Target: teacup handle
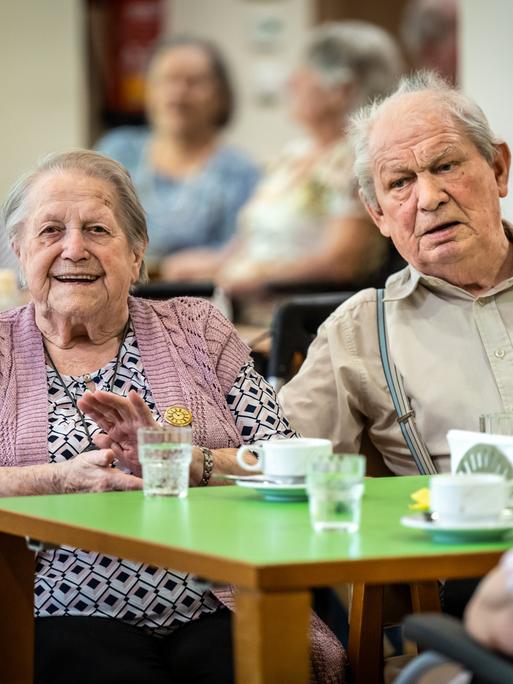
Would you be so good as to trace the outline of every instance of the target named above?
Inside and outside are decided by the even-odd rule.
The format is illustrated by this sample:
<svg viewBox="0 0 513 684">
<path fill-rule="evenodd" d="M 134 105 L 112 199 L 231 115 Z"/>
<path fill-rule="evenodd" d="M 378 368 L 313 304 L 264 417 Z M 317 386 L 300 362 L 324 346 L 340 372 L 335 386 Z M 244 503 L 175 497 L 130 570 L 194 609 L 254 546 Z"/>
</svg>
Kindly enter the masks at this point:
<svg viewBox="0 0 513 684">
<path fill-rule="evenodd" d="M 244 445 L 239 448 L 236 455 L 236 459 L 239 466 L 246 470 L 254 472 L 257 471 L 261 472 L 263 463 L 262 464 L 263 455 L 262 448 L 255 444 L 250 445 Z M 246 453 L 250 452 L 257 453 L 260 461 L 254 464 L 248 463 L 244 458 Z"/>
</svg>

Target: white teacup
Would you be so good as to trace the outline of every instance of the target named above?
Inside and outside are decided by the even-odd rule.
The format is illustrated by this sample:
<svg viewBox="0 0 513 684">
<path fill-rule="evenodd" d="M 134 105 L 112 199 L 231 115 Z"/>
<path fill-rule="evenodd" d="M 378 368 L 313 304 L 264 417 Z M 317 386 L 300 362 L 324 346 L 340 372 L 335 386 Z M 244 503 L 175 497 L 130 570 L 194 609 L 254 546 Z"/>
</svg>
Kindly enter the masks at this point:
<svg viewBox="0 0 513 684">
<path fill-rule="evenodd" d="M 237 450 L 237 462 L 243 468 L 252 472 L 263 472 L 266 477 L 287 482 L 303 479 L 306 475 L 308 460 L 326 456 L 332 453 L 332 445 L 330 440 L 311 438 L 295 438 L 291 439 L 272 439 L 242 446 Z M 257 453 L 259 461 L 255 464 L 249 463 L 244 459 L 247 452 Z"/>
<path fill-rule="evenodd" d="M 474 473 L 476 474 L 444 474 L 431 476 L 429 485 L 431 511 L 437 514 L 439 521 L 445 523 L 466 523 L 491 522 L 498 519 L 507 504 L 511 484 L 505 480 L 504 476 L 497 474 Z"/>
</svg>

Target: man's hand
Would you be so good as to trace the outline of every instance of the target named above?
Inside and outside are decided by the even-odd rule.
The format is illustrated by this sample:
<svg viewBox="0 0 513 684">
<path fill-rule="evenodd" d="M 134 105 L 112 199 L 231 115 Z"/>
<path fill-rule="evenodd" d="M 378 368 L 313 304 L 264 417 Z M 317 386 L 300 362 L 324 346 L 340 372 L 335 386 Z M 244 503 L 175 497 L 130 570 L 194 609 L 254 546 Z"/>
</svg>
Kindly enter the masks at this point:
<svg viewBox="0 0 513 684">
<path fill-rule="evenodd" d="M 109 449 L 101 449 L 101 450 L 84 452 L 69 460 L 51 465 L 52 471 L 53 489 L 55 493 L 99 492 L 117 490 L 126 491 L 124 490 L 142 489 L 142 480 L 132 475 L 127 474 L 112 466 L 115 457 L 113 451 Z"/>
<path fill-rule="evenodd" d="M 94 392 L 86 392 L 77 402 L 78 407 L 86 414 L 91 417 L 102 430 L 104 434 L 95 435 L 93 439 L 95 444 L 101 449 L 111 449 L 119 463 L 136 475 L 141 475 L 141 467 L 138 460 L 137 443 L 137 428 L 142 427 L 159 427 L 150 410 L 138 393 L 132 390 L 126 398 L 112 393 L 98 390 Z"/>
</svg>

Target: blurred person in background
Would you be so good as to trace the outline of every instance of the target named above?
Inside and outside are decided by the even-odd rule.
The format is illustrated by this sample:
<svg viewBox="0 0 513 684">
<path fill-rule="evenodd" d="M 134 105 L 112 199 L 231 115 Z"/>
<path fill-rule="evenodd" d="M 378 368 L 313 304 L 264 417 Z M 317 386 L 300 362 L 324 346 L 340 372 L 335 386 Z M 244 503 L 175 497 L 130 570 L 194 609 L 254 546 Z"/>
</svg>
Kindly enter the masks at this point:
<svg viewBox="0 0 513 684">
<path fill-rule="evenodd" d="M 237 234 L 226 249 L 198 262 L 194 257 L 187 264 L 172 257 L 164 264 L 164 275 L 171 279 L 211 278 L 227 292 L 237 297 L 244 296 L 244 307 L 249 308 L 252 294 L 257 301 L 268 286 L 309 282 L 352 283 L 364 280 L 382 266 L 387 252 L 386 244 L 373 228 L 357 195 L 352 172 L 352 155 L 345 132 L 347 117 L 355 108 L 392 88 L 403 67 L 400 53 L 392 38 L 381 28 L 358 20 L 327 24 L 313 30 L 300 63 L 291 77 L 288 90 L 291 116 L 305 131 L 305 136 L 289 144 L 268 170 L 251 199 L 241 211 Z M 248 322 L 261 323 L 252 313 Z"/>
<path fill-rule="evenodd" d="M 19 291 L 18 287 L 21 282 L 21 275 L 19 269 L 17 260 L 10 246 L 6 235 L 0 231 L 0 311 L 7 310 L 22 303 L 23 294 Z M 24 299 L 28 298 L 27 294 Z"/>
<path fill-rule="evenodd" d="M 147 257 L 151 271 L 158 272 L 158 264 L 163 257 L 185 250 L 218 249 L 232 236 L 239 209 L 249 197 L 258 178 L 257 168 L 244 154 L 223 144 L 221 134 L 232 118 L 234 107 L 234 95 L 227 68 L 222 56 L 212 43 L 196 37 L 176 36 L 160 43 L 149 64 L 146 88 L 146 109 L 149 127 L 122 127 L 108 133 L 97 143 L 96 149 L 122 163 L 131 174 L 148 219 L 149 243 Z"/>
<path fill-rule="evenodd" d="M 18 266 L 16 258 L 14 254 L 11 249 L 7 239 L 5 235 L 0 233 L 0 269 L 9 269 L 15 272 L 19 271 L 18 270 Z"/>
<path fill-rule="evenodd" d="M 404 8 L 401 26 L 401 37 L 415 68 L 423 68 L 435 71 L 451 84 L 455 85 L 457 81 L 458 56 L 457 49 L 458 0 L 411 0 Z"/>
</svg>

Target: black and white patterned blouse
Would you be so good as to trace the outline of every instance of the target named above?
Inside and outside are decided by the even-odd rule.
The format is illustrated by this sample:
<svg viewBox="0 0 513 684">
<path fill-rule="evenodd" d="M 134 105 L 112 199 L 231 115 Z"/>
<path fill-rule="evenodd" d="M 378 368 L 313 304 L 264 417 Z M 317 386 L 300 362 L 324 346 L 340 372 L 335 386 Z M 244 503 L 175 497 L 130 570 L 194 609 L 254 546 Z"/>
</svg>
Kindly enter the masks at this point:
<svg viewBox="0 0 513 684">
<path fill-rule="evenodd" d="M 157 634 L 166 634 L 182 623 L 197 617 L 203 612 L 212 612 L 218 608 L 219 602 L 210 592 L 207 585 L 195 581 L 191 575 L 66 546 L 38 553 L 35 587 L 35 616 L 88 615 L 114 617 L 148 629 Z M 227 403 L 244 442 L 248 443 L 278 435 L 288 438 L 295 435 L 280 410 L 273 388 L 248 363 L 241 370 L 227 398 Z M 89 441 L 79 417 L 52 368 L 47 365 L 49 425 L 49 460 L 54 463 L 72 458 L 87 448 Z M 122 346 L 113 392 L 125 397 L 132 388 L 140 394 L 157 420 L 161 419 L 146 379 L 134 332 L 131 327 Z M 117 362 L 113 361 L 87 377 L 61 376 L 72 396 L 78 399 L 83 395 L 89 376 L 98 389 L 109 389 Z M 86 416 L 87 424 L 92 435 L 101 430 Z"/>
</svg>

